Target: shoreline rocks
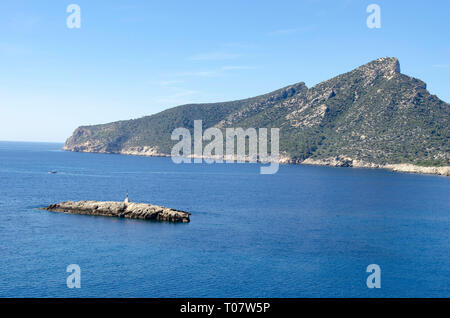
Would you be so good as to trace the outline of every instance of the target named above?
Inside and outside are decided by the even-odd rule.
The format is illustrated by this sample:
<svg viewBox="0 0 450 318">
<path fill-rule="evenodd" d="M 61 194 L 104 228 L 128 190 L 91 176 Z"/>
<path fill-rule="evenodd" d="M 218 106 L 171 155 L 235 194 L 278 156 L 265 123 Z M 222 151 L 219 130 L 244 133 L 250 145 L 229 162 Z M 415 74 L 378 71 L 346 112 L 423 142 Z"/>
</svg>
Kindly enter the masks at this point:
<svg viewBox="0 0 450 318">
<path fill-rule="evenodd" d="M 435 167 L 419 166 L 408 163 L 400 164 L 389 164 L 383 165 L 350 158 L 345 156 L 341 156 L 319 159 L 308 158 L 302 161 L 293 159 L 286 154 L 281 153 L 278 161 L 281 164 L 299 164 L 314 165 L 338 167 L 364 168 L 387 169 L 396 172 L 408 173 L 429 174 L 444 176 L 450 176 L 450 166 L 441 166 Z M 92 153 L 112 154 L 137 156 L 158 157 L 171 157 L 170 154 L 157 153 L 157 149 L 149 147 L 145 148 L 145 146 L 141 151 L 134 149 L 131 151 L 130 149 L 117 152 L 97 151 L 90 149 L 70 149 L 64 146 L 62 150 L 66 151 Z M 214 157 L 202 156 L 203 159 L 218 159 L 220 158 Z M 248 158 L 241 158 L 233 157 L 234 160 L 241 159 L 248 162 Z M 230 159 L 225 156 L 222 156 L 223 160 Z M 192 155 L 187 158 L 196 158 Z M 262 163 L 268 163 L 267 161 Z"/>
<path fill-rule="evenodd" d="M 131 203 L 108 201 L 66 201 L 60 203 L 52 204 L 47 207 L 40 209 L 55 212 L 99 216 L 106 216 L 161 221 L 186 223 L 190 222 L 190 213 L 183 211 L 177 210 L 155 205 L 143 203 Z"/>
<path fill-rule="evenodd" d="M 450 176 L 450 166 L 431 167 L 425 166 L 419 166 L 411 164 L 387 164 L 383 165 L 372 163 L 365 162 L 360 160 L 355 160 L 348 157 L 342 156 L 332 157 L 324 159 L 315 159 L 309 158 L 300 163 L 302 164 L 340 167 L 363 168 L 368 168 L 387 169 L 396 172 L 411 173 L 426 174 L 430 174 L 444 176 Z"/>
</svg>

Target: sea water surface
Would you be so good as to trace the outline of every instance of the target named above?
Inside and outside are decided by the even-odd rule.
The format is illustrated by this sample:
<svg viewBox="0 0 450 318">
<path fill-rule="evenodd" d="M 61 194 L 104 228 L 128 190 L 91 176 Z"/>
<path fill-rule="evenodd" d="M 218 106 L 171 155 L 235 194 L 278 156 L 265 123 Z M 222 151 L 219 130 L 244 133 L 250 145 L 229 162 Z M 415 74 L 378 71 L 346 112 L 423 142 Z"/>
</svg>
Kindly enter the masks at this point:
<svg viewBox="0 0 450 318">
<path fill-rule="evenodd" d="M 337 168 L 294 165 L 282 165 L 276 175 L 259 175 L 259 164 L 174 164 L 170 159 L 82 153 L 62 152 L 60 144 L 0 142 L 0 297 L 450 297 L 450 177 L 396 173 L 384 170 Z M 146 202 L 189 211 L 192 215 L 190 224 L 179 224 L 55 213 L 35 209 L 57 202 L 68 200 L 123 200 L 128 190 L 131 201 Z M 378 264 L 381 269 L 381 289 L 369 289 L 366 284 L 368 264 Z M 81 288 L 69 289 L 66 284 L 68 264 L 78 264 L 81 269 Z M 47 174 L 52 170 L 57 170 L 58 174 Z"/>
</svg>

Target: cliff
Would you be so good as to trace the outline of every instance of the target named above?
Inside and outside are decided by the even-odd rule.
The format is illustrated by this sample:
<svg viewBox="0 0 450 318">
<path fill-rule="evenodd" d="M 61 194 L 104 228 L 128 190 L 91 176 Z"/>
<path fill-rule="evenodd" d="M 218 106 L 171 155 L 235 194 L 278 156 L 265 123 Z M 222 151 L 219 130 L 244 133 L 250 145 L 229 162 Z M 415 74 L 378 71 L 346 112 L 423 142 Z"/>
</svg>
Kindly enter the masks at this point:
<svg viewBox="0 0 450 318">
<path fill-rule="evenodd" d="M 141 203 L 134 203 L 114 202 L 106 201 L 102 202 L 98 201 L 80 201 L 76 202 L 72 201 L 61 202 L 63 203 L 52 204 L 43 209 L 49 211 L 76 214 L 119 217 L 150 220 L 187 223 L 190 222 L 190 213 L 149 204 Z"/>
</svg>

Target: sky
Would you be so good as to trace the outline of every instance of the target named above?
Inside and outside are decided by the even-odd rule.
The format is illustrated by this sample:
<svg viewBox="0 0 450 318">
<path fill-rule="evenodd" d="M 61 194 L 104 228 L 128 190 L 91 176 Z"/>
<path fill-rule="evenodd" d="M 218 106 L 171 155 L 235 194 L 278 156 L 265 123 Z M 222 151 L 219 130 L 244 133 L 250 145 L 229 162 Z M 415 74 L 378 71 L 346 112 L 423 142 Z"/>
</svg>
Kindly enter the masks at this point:
<svg viewBox="0 0 450 318">
<path fill-rule="evenodd" d="M 450 102 L 450 1 L 378 0 L 294 0 L 209 0 L 205 1 L 189 0 L 141 0 L 46 0 L 34 1 L 10 0 L 0 2 L 0 140 L 64 142 L 78 126 L 104 123 L 150 115 L 180 104 L 226 101 L 256 96 L 302 81 L 309 87 L 378 58 L 388 56 L 400 59 L 402 73 L 421 79 L 428 84 L 428 89 L 446 102 Z M 377 4 L 381 10 L 381 28 L 368 28 L 366 8 L 371 4 Z M 69 4 L 77 4 L 81 10 L 80 28 L 67 28 L 68 9 Z"/>
</svg>

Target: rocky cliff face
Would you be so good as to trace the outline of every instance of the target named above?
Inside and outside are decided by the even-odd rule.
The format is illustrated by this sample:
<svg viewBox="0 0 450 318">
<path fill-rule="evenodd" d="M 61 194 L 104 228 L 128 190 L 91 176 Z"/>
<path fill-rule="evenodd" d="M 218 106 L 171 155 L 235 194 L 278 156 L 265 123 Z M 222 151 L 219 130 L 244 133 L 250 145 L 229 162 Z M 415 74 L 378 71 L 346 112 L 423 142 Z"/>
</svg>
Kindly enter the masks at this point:
<svg viewBox="0 0 450 318">
<path fill-rule="evenodd" d="M 76 202 L 72 201 L 68 201 L 60 203 L 53 204 L 45 208 L 44 209 L 49 211 L 76 214 L 119 217 L 139 219 L 186 223 L 190 221 L 190 213 L 149 204 L 141 203 L 108 202 L 92 201 L 80 201 Z"/>
<path fill-rule="evenodd" d="M 400 64 L 396 58 L 380 58 L 349 72 L 323 82 L 311 88 L 307 88 L 304 83 L 295 84 L 268 94 L 248 99 L 223 103 L 186 105 L 173 108 L 157 114 L 139 119 L 78 128 L 65 144 L 64 150 L 141 155 L 168 155 L 175 142 L 170 140 L 171 132 L 178 127 L 193 128 L 193 121 L 199 119 L 203 120 L 204 129 L 211 127 L 223 129 L 230 127 L 280 128 L 280 150 L 283 155 L 282 161 L 291 163 L 336 162 L 342 162 L 341 166 L 356 166 L 361 165 L 377 167 L 408 164 L 418 167 L 444 167 L 450 165 L 449 125 L 450 105 L 428 92 L 424 82 L 400 73 Z"/>
</svg>

